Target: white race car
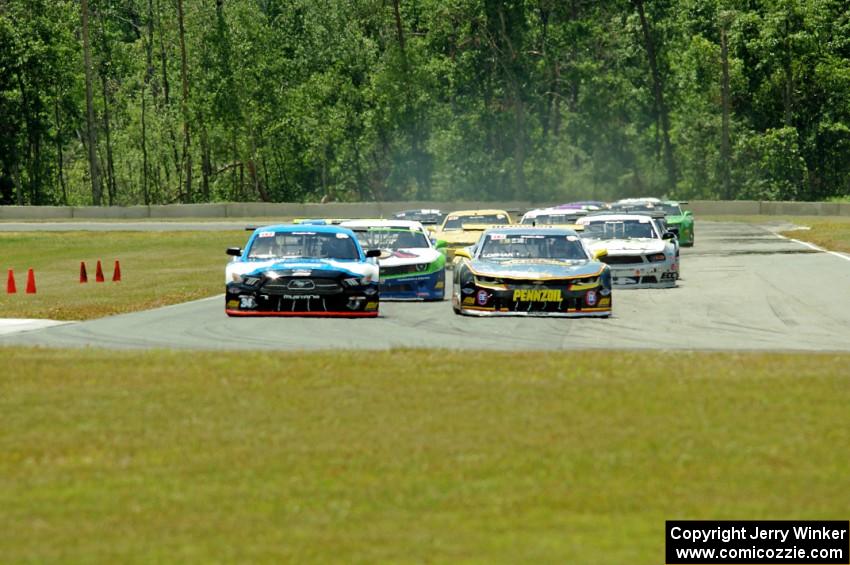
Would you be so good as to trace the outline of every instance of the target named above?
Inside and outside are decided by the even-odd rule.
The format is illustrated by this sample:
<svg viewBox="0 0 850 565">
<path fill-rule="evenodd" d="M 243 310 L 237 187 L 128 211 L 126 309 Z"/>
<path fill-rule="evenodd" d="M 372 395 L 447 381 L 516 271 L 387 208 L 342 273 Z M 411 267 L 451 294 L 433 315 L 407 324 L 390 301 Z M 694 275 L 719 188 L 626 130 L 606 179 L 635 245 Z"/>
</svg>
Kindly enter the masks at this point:
<svg viewBox="0 0 850 565">
<path fill-rule="evenodd" d="M 584 229 L 580 234 L 592 251 L 607 250 L 607 255 L 601 259 L 611 267 L 614 286 L 629 288 L 664 288 L 675 287 L 679 274 L 679 259 L 673 234 L 662 229 L 651 215 L 607 213 L 587 216 L 578 220 L 579 225 L 583 225 Z"/>
</svg>

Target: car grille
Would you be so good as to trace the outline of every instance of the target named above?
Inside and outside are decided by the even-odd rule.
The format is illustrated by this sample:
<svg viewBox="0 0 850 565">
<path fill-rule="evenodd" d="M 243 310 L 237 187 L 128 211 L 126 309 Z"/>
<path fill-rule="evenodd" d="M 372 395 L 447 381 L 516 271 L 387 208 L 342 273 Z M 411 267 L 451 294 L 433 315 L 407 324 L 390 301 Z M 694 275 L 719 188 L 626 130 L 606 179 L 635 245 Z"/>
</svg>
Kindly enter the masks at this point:
<svg viewBox="0 0 850 565">
<path fill-rule="evenodd" d="M 266 281 L 261 288 L 261 292 L 276 295 L 332 295 L 342 292 L 342 287 L 336 280 L 324 278 L 298 277 L 284 277 Z"/>
<path fill-rule="evenodd" d="M 584 307 L 582 298 L 578 297 L 566 297 L 560 302 L 523 302 L 499 301 L 496 308 L 507 308 L 513 311 L 522 312 L 556 312 L 568 310 L 579 310 Z"/>
<path fill-rule="evenodd" d="M 407 265 L 387 267 L 380 267 L 380 276 L 394 276 L 398 275 L 420 273 L 427 269 L 427 265 L 419 264 L 422 268 L 420 271 L 417 267 L 417 264 L 410 264 L 412 265 Z"/>
<path fill-rule="evenodd" d="M 381 285 L 381 290 L 388 293 L 399 292 L 413 292 L 414 290 L 413 286 L 409 284 L 387 284 L 385 283 Z"/>
<path fill-rule="evenodd" d="M 612 265 L 643 264 L 646 261 L 642 255 L 608 255 L 601 258 L 601 261 L 607 264 Z"/>
</svg>

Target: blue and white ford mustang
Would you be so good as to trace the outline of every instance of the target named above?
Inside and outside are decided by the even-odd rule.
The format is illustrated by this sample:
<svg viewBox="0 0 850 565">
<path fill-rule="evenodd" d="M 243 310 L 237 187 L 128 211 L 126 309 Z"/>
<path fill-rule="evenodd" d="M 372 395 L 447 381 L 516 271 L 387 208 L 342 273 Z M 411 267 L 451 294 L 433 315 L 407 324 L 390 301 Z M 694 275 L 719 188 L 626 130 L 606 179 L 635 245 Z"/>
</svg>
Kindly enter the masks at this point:
<svg viewBox="0 0 850 565">
<path fill-rule="evenodd" d="M 228 316 L 312 316 L 377 317 L 379 309 L 379 268 L 375 261 L 381 250 L 373 250 L 365 253 L 351 230 L 335 226 L 303 225 L 273 225 L 255 229 L 245 248 L 228 248 L 227 253 L 235 257 L 226 267 L 226 288 L 225 311 Z"/>
</svg>

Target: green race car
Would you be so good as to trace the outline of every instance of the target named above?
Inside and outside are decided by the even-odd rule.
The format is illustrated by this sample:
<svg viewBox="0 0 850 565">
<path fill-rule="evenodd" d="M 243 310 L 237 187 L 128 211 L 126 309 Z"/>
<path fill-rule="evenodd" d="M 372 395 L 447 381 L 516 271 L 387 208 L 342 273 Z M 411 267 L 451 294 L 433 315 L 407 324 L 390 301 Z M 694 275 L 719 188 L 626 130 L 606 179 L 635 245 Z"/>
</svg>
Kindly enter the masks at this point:
<svg viewBox="0 0 850 565">
<path fill-rule="evenodd" d="M 663 201 L 655 205 L 656 209 L 662 208 L 666 215 L 666 219 L 667 229 L 677 235 L 680 246 L 687 247 L 693 247 L 695 238 L 694 225 L 694 217 L 691 211 L 686 211 L 681 208 L 681 204 L 687 204 L 687 202 L 667 201 Z"/>
</svg>

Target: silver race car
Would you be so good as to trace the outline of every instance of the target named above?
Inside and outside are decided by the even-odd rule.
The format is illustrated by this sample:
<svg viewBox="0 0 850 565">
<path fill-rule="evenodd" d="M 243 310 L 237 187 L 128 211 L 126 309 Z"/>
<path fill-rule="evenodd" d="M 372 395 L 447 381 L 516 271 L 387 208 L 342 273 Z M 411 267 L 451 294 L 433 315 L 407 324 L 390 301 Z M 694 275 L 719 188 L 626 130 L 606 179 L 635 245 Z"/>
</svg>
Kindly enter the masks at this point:
<svg viewBox="0 0 850 565">
<path fill-rule="evenodd" d="M 675 287 L 679 274 L 679 259 L 674 234 L 662 229 L 652 216 L 632 213 L 627 214 L 606 213 L 581 217 L 577 222 L 584 227 L 581 236 L 592 251 L 605 249 L 608 254 L 601 259 L 611 267 L 614 286 L 630 288 L 664 288 Z"/>
</svg>

